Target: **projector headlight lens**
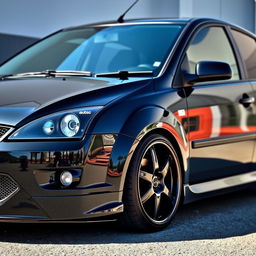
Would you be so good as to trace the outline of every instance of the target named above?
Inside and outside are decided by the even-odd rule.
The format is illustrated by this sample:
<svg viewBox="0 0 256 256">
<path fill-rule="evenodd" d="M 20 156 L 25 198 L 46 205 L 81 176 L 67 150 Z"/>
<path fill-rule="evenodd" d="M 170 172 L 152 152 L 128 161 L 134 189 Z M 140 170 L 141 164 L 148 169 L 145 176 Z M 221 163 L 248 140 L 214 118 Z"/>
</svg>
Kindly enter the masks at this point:
<svg viewBox="0 0 256 256">
<path fill-rule="evenodd" d="M 60 126 L 61 131 L 64 135 L 68 137 L 72 137 L 76 135 L 78 132 L 80 128 L 80 121 L 78 117 L 76 115 L 72 114 L 67 114 L 69 115 L 64 116 L 61 121 Z"/>
</svg>

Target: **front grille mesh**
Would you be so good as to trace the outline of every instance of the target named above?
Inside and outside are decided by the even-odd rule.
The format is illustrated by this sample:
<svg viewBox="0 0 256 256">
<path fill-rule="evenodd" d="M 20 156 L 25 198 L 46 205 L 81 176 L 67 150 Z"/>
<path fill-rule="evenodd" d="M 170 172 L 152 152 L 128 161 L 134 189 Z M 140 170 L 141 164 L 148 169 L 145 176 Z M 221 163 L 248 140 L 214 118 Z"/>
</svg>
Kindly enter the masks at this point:
<svg viewBox="0 0 256 256">
<path fill-rule="evenodd" d="M 16 182 L 10 177 L 8 175 L 0 174 L 0 205 L 4 203 L 7 200 L 19 190 L 19 188 Z"/>
<path fill-rule="evenodd" d="M 11 129 L 9 127 L 1 126 L 0 127 L 0 139 Z"/>
</svg>

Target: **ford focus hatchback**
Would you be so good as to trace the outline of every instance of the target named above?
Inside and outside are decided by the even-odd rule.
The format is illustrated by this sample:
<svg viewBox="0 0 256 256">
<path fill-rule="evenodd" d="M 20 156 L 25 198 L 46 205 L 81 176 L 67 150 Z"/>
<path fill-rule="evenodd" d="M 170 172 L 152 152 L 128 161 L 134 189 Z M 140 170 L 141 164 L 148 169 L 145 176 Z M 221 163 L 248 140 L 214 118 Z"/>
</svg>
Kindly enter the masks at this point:
<svg viewBox="0 0 256 256">
<path fill-rule="evenodd" d="M 47 37 L 0 65 L 0 222 L 80 222 L 119 219 L 128 226 L 140 231 L 156 231 L 165 227 L 171 222 L 180 204 L 232 190 L 239 186 L 256 184 L 256 45 L 255 36 L 247 31 L 225 22 L 211 19 L 189 19 L 185 20 L 159 19 L 155 20 L 135 20 L 94 24 L 64 29 Z"/>
</svg>

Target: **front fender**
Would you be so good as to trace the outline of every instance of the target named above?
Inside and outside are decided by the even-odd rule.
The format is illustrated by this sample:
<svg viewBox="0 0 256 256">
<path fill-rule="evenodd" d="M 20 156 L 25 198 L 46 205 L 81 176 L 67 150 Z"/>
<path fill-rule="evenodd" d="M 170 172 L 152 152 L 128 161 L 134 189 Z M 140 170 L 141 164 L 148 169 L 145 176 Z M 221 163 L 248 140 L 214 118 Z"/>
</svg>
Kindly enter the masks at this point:
<svg viewBox="0 0 256 256">
<path fill-rule="evenodd" d="M 131 115 L 125 123 L 120 132 L 115 142 L 111 155 L 109 168 L 114 177 L 118 177 L 120 178 L 115 180 L 115 186 L 122 190 L 124 185 L 126 174 L 131 160 L 136 148 L 142 139 L 146 136 L 153 133 L 161 134 L 169 139 L 175 148 L 180 159 L 182 167 L 186 172 L 189 153 L 189 150 L 185 132 L 182 126 L 174 114 L 158 106 L 148 106 L 143 108 L 142 108 Z M 109 182 L 113 184 L 113 179 L 111 176 Z"/>
</svg>

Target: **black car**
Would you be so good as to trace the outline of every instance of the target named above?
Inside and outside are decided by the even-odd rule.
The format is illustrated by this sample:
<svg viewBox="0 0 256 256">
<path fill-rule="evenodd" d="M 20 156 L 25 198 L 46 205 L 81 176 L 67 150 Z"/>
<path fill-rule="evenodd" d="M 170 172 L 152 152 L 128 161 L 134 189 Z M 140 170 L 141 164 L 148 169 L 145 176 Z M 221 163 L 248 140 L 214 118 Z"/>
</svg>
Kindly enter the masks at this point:
<svg viewBox="0 0 256 256">
<path fill-rule="evenodd" d="M 160 230 L 169 224 L 180 204 L 232 190 L 243 185 L 256 184 L 256 43 L 254 35 L 240 28 L 222 21 L 211 19 L 158 19 L 154 20 L 133 20 L 95 24 L 64 29 L 40 41 L 9 60 L 0 67 L 0 222 L 75 222 L 120 219 L 129 226 L 142 231 Z"/>
</svg>

